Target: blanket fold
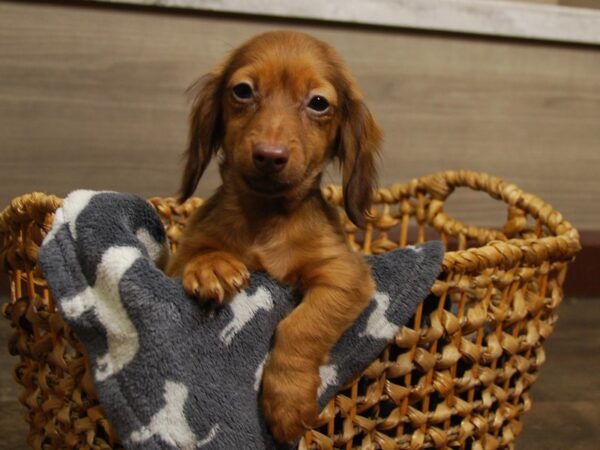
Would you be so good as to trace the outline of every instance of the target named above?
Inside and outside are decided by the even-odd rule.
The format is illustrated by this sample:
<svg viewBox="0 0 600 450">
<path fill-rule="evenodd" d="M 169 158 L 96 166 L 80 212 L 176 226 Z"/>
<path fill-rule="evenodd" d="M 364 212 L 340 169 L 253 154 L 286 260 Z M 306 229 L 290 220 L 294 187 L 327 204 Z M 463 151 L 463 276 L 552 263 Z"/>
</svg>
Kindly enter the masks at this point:
<svg viewBox="0 0 600 450">
<path fill-rule="evenodd" d="M 221 309 L 213 310 L 205 307 L 184 292 L 180 280 L 167 277 L 155 264 L 168 256 L 167 240 L 161 220 L 150 204 L 136 196 L 109 192 L 75 191 L 66 198 L 40 251 L 39 260 L 62 315 L 84 344 L 89 355 L 97 392 L 106 414 L 125 446 L 130 449 L 270 449 L 276 447 L 262 418 L 258 400 L 262 370 L 277 323 L 295 307 L 300 298 L 262 272 L 252 273 L 250 287 Z M 335 392 L 378 355 L 397 332 L 409 320 L 417 306 L 427 295 L 439 272 L 444 250 L 440 242 L 432 242 L 368 258 L 378 290 L 368 307 L 332 350 L 330 360 L 320 371 L 322 380 L 318 401 L 322 407 L 334 396 Z"/>
</svg>

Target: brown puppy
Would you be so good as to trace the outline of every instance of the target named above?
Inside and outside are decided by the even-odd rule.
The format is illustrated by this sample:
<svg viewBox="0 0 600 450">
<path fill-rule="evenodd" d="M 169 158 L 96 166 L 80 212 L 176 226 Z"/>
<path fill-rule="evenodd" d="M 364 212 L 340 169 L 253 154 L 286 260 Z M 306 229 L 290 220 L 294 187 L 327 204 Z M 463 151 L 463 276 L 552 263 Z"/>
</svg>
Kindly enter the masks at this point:
<svg viewBox="0 0 600 450">
<path fill-rule="evenodd" d="M 320 183 L 324 168 L 331 160 L 338 160 L 342 168 L 346 212 L 353 222 L 362 226 L 365 212 L 370 204 L 375 178 L 375 160 L 381 141 L 381 134 L 356 85 L 338 54 L 328 45 L 310 36 L 294 32 L 271 32 L 255 37 L 236 50 L 214 71 L 202 79 L 193 108 L 187 160 L 181 190 L 182 201 L 192 195 L 211 157 L 221 151 L 220 171 L 223 183 L 190 220 L 176 252 L 166 270 L 172 276 L 182 276 L 185 290 L 201 299 L 222 302 L 246 286 L 250 271 L 261 269 L 303 293 L 303 301 L 277 328 L 273 349 L 264 369 L 262 403 L 266 418 L 277 441 L 288 441 L 300 435 L 317 417 L 316 393 L 320 382 L 318 367 L 327 359 L 330 349 L 366 306 L 373 292 L 373 284 L 366 262 L 347 245 L 337 211 L 322 198 Z"/>
</svg>

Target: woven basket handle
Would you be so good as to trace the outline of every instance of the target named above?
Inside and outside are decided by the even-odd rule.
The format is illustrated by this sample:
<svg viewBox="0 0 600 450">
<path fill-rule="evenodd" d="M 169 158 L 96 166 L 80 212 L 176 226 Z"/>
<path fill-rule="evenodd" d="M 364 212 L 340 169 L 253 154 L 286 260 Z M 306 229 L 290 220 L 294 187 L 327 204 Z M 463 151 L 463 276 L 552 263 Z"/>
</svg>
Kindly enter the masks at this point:
<svg viewBox="0 0 600 450">
<path fill-rule="evenodd" d="M 429 193 L 431 200 L 429 221 L 437 229 L 451 235 L 463 235 L 470 239 L 475 239 L 482 243 L 494 240 L 505 240 L 517 236 L 528 226 L 526 216 L 527 212 L 537 219 L 541 219 L 554 234 L 563 234 L 566 230 L 561 229 L 561 225 L 566 225 L 570 229 L 571 225 L 564 221 L 561 215 L 550 206 L 534 195 L 526 193 L 516 186 L 508 183 L 500 178 L 483 173 L 468 171 L 447 171 L 422 178 L 420 187 Z M 473 190 L 487 193 L 493 198 L 505 202 L 508 206 L 508 218 L 502 230 L 470 225 L 448 215 L 443 209 L 445 201 L 456 187 L 467 187 Z"/>
<path fill-rule="evenodd" d="M 581 248 L 578 231 L 555 210 L 537 196 L 524 192 L 515 185 L 507 183 L 501 179 L 487 174 L 468 171 L 448 171 L 415 180 L 413 188 L 425 191 L 430 195 L 430 221 L 438 230 L 479 240 L 488 244 L 480 248 L 471 248 L 466 250 L 446 253 L 443 264 L 444 270 L 448 272 L 454 269 L 465 271 L 481 270 L 491 267 L 513 267 L 517 264 L 539 265 L 545 262 L 570 260 Z M 443 212 L 444 201 L 456 187 L 465 187 L 488 193 L 492 198 L 504 201 L 509 207 L 509 216 L 502 232 L 482 227 L 468 226 Z M 537 219 L 536 234 L 531 238 L 526 238 L 518 232 L 527 228 L 526 213 Z M 544 225 L 555 236 L 535 237 Z"/>
<path fill-rule="evenodd" d="M 37 261 L 37 253 L 44 237 L 52 225 L 54 212 L 61 205 L 62 200 L 58 197 L 37 192 L 33 192 L 14 198 L 6 208 L 0 212 L 0 272 L 7 272 L 11 270 L 24 270 L 35 269 L 35 275 L 42 277 Z"/>
</svg>

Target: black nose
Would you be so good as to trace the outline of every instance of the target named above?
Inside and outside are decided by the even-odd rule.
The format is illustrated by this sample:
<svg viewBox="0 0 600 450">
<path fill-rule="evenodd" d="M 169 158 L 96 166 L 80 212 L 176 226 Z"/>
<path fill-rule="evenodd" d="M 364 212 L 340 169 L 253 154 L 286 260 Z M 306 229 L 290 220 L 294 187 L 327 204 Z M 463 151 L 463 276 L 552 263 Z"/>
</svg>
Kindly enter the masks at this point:
<svg viewBox="0 0 600 450">
<path fill-rule="evenodd" d="M 257 144 L 253 149 L 253 160 L 256 168 L 263 172 L 278 172 L 282 170 L 288 162 L 289 156 L 289 148 L 282 146 L 267 144 Z"/>
</svg>

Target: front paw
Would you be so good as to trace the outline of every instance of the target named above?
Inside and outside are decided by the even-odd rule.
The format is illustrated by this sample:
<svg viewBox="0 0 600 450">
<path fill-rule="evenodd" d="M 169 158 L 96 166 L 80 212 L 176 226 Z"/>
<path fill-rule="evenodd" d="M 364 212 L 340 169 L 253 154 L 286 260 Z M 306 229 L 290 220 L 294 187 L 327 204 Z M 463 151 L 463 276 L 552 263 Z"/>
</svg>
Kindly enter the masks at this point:
<svg viewBox="0 0 600 450">
<path fill-rule="evenodd" d="M 289 442 L 299 437 L 314 424 L 318 416 L 317 397 L 317 391 L 320 384 L 320 379 L 317 367 L 309 363 L 303 364 L 293 363 L 272 355 L 264 370 L 262 385 L 262 405 L 265 418 L 270 427 L 271 433 L 277 442 Z"/>
<path fill-rule="evenodd" d="M 250 275 L 246 266 L 231 254 L 224 252 L 212 252 L 197 256 L 187 263 L 184 269 L 182 280 L 184 289 L 189 295 L 193 295 L 202 300 L 211 300 L 221 303 L 228 300 L 248 285 Z"/>
</svg>

